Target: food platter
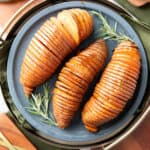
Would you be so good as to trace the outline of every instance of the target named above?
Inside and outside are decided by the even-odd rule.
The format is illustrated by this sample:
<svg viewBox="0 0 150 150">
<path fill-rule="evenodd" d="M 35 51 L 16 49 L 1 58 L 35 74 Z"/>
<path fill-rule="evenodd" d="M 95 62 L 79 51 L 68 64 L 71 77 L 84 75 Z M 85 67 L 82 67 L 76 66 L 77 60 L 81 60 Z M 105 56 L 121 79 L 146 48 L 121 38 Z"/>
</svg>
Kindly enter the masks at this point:
<svg viewBox="0 0 150 150">
<path fill-rule="evenodd" d="M 32 16 L 22 27 L 15 38 L 11 47 L 10 54 L 9 52 L 7 71 L 7 76 L 10 93 L 14 102 L 16 106 L 20 112 L 31 125 L 38 131 L 42 133 L 44 137 L 52 141 L 63 144 L 72 145 L 84 145 L 97 143 L 110 138 L 121 131 L 133 118 L 141 102 L 144 95 L 147 84 L 148 73 L 147 60 L 145 52 L 141 42 L 138 36 L 129 24 L 118 14 L 112 10 L 100 4 L 96 4 L 88 2 L 83 2 L 85 3 L 75 1 L 77 2 L 68 2 L 47 7 L 43 10 L 39 11 L 36 15 Z M 64 130 L 59 129 L 56 127 L 52 127 L 40 122 L 40 117 L 36 117 L 32 115 L 25 110 L 25 107 L 29 105 L 24 94 L 21 86 L 19 80 L 20 69 L 24 54 L 29 42 L 36 31 L 41 25 L 45 20 L 51 16 L 56 15 L 60 10 L 74 7 L 83 8 L 83 9 L 101 11 L 108 19 L 110 24 L 113 26 L 115 21 L 119 22 L 118 23 L 118 32 L 125 32 L 128 36 L 132 38 L 139 47 L 142 59 L 142 64 L 141 73 L 137 88 L 136 93 L 133 100 L 128 105 L 124 112 L 115 120 L 107 124 L 101 128 L 100 132 L 93 134 L 86 131 L 80 119 L 80 114 L 76 117 L 69 128 Z M 113 49 L 116 45 L 116 42 L 107 41 L 109 52 L 108 61 L 110 57 Z M 56 79 L 57 75 L 56 73 L 52 78 L 48 81 L 52 88 Z M 81 44 L 81 47 L 85 47 L 95 36 L 91 36 L 90 39 L 84 42 L 86 44 Z M 99 26 L 98 22 L 95 17 L 95 30 Z M 40 86 L 39 88 L 36 90 L 40 90 Z"/>
</svg>

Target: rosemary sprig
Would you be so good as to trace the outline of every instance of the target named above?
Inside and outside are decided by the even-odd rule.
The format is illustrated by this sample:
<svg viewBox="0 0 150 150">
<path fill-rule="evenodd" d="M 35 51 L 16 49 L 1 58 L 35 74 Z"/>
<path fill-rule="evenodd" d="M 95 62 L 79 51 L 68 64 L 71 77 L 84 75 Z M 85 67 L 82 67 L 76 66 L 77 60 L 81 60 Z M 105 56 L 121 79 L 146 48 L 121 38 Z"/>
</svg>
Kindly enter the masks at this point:
<svg viewBox="0 0 150 150">
<path fill-rule="evenodd" d="M 39 94 L 34 95 L 33 93 L 29 99 L 30 106 L 25 108 L 27 109 L 26 110 L 34 115 L 41 116 L 42 118 L 42 122 L 47 123 L 49 125 L 57 126 L 57 124 L 54 118 L 52 113 L 49 111 L 49 107 L 50 99 L 52 98 L 50 98 L 48 85 L 47 84 L 43 86 L 44 93 L 43 95 Z"/>
<path fill-rule="evenodd" d="M 123 33 L 117 33 L 117 24 L 118 26 L 117 22 L 115 22 L 115 26 L 112 28 L 109 24 L 107 20 L 100 12 L 92 11 L 91 12 L 92 14 L 97 16 L 101 22 L 102 27 L 99 28 L 97 32 L 100 32 L 100 35 L 96 37 L 98 38 L 101 37 L 99 38 L 104 38 L 105 40 L 109 39 L 114 40 L 119 42 L 123 41 L 128 40 L 132 41 L 132 39 L 131 39 Z"/>
</svg>

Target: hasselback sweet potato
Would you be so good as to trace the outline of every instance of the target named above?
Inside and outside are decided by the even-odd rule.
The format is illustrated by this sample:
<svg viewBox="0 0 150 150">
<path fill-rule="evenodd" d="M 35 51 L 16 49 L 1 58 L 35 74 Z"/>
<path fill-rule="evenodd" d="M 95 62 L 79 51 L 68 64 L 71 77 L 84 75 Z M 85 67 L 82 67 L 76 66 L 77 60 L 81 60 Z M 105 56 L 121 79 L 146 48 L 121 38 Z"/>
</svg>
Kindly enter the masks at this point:
<svg viewBox="0 0 150 150">
<path fill-rule="evenodd" d="M 20 78 L 20 83 L 22 84 L 24 91 L 27 96 L 29 96 L 33 89 L 37 86 L 41 84 L 45 81 L 53 74 L 60 64 L 65 57 L 74 50 L 75 50 L 78 45 L 90 35 L 93 29 L 93 21 L 92 17 L 86 10 L 78 9 L 68 9 L 70 10 L 65 10 L 58 13 L 57 17 L 52 17 L 45 22 L 35 34 L 31 40 L 25 54 L 23 62 L 21 67 Z"/>
<path fill-rule="evenodd" d="M 98 131 L 99 126 L 113 119 L 119 115 L 122 111 L 127 103 L 133 96 L 137 83 L 138 78 L 140 73 L 140 68 L 141 64 L 140 59 L 140 54 L 137 47 L 133 42 L 129 41 L 125 41 L 121 43 L 117 46 L 117 47 L 113 53 L 111 61 L 108 64 L 102 75 L 102 76 L 99 82 L 96 86 L 92 96 L 88 102 L 86 103 L 82 112 L 82 119 L 85 125 L 85 126 L 89 131 L 94 132 Z"/>
<path fill-rule="evenodd" d="M 82 101 L 84 95 L 89 85 L 95 76 L 102 68 L 105 62 L 107 55 L 107 50 L 106 45 L 104 40 L 97 40 L 97 41 L 81 52 L 76 56 L 70 59 L 65 65 L 62 69 L 58 77 L 53 93 L 52 104 L 53 102 L 53 113 L 59 127 L 62 128 L 66 128 L 69 124 L 79 108 Z"/>
</svg>

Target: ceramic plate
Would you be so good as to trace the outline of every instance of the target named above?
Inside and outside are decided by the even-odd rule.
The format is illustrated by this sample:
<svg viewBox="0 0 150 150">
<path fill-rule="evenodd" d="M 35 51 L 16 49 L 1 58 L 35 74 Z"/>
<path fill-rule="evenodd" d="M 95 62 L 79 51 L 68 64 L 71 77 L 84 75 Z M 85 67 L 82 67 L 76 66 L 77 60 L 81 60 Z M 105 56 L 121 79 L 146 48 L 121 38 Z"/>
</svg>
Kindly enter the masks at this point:
<svg viewBox="0 0 150 150">
<path fill-rule="evenodd" d="M 112 137 L 121 131 L 129 122 L 135 115 L 144 95 L 147 83 L 148 73 L 148 69 L 146 55 L 144 49 L 140 40 L 138 36 L 134 30 L 118 13 L 103 5 L 90 2 L 82 2 L 76 1 L 74 2 L 68 2 L 62 3 L 47 7 L 40 11 L 29 19 L 22 27 L 19 31 L 14 40 L 11 47 L 8 59 L 7 74 L 9 88 L 13 101 L 20 112 L 31 125 L 46 138 L 52 141 L 63 144 L 72 145 L 84 145 L 97 143 Z M 29 103 L 25 96 L 21 85 L 19 81 L 20 71 L 22 62 L 27 48 L 30 41 L 34 34 L 40 27 L 44 22 L 47 19 L 52 16 L 54 16 L 60 11 L 64 9 L 68 9 L 71 8 L 80 8 L 88 10 L 88 11 L 93 10 L 102 12 L 104 16 L 106 16 L 111 26 L 114 27 L 116 21 L 118 24 L 117 32 L 125 33 L 128 36 L 133 39 L 138 46 L 141 54 L 142 60 L 141 59 L 142 64 L 140 77 L 136 91 L 133 99 L 128 104 L 125 109 L 121 114 L 121 115 L 114 120 L 102 126 L 99 132 L 95 134 L 89 132 L 85 129 L 80 116 L 80 111 L 79 111 L 69 127 L 68 129 L 62 130 L 57 127 L 50 126 L 41 122 L 41 117 L 37 117 L 26 111 L 25 107 L 29 106 Z M 107 43 L 108 47 L 108 55 L 107 64 L 112 54 L 113 49 L 116 47 L 117 43 L 108 39 Z M 61 66 L 54 75 L 47 81 L 50 86 L 52 91 L 59 72 L 61 68 Z M 94 33 L 93 35 L 80 45 L 80 49 L 83 49 L 95 39 Z M 98 80 L 101 74 L 99 74 L 89 89 L 86 96 L 84 101 L 87 100 L 93 88 L 93 86 Z M 96 16 L 94 18 L 94 28 L 95 32 L 100 26 L 100 23 Z M 41 92 L 41 88 L 40 86 L 35 90 Z"/>
</svg>

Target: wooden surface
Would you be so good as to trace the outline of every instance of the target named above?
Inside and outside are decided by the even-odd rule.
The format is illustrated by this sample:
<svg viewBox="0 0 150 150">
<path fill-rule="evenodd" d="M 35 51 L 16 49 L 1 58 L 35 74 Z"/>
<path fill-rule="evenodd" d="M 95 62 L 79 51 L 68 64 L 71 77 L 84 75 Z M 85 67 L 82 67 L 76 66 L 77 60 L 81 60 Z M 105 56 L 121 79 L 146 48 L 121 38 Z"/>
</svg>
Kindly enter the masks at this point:
<svg viewBox="0 0 150 150">
<path fill-rule="evenodd" d="M 120 144 L 113 148 L 113 150 L 150 150 L 150 114 L 149 114 L 140 126 L 128 137 L 122 142 Z M 17 9 L 21 7 L 27 0 L 19 0 L 21 1 L 16 1 L 12 3 L 0 3 L 0 27 L 2 28 L 11 16 L 15 13 Z"/>
<path fill-rule="evenodd" d="M 29 0 L 18 0 L 18 1 L 3 3 L 5 2 L 0 2 L 0 27 L 2 28 L 8 20 L 16 11 L 17 10 L 24 4 Z"/>
<path fill-rule="evenodd" d="M 2 134 L 6 139 L 7 140 L 8 140 L 10 144 L 16 147 L 20 148 L 20 150 L 36 150 L 36 148 L 34 148 L 34 147 L 26 138 L 17 128 L 13 123 L 7 116 L 6 114 L 0 114 L 0 134 Z M 9 144 L 1 146 L 2 142 L 3 144 L 5 143 L 3 139 L 2 140 L 0 135 L 0 150 L 8 150 L 8 148 Z"/>
<path fill-rule="evenodd" d="M 132 134 L 119 144 L 111 150 L 150 150 L 150 114 L 149 114 L 142 123 Z"/>
</svg>

